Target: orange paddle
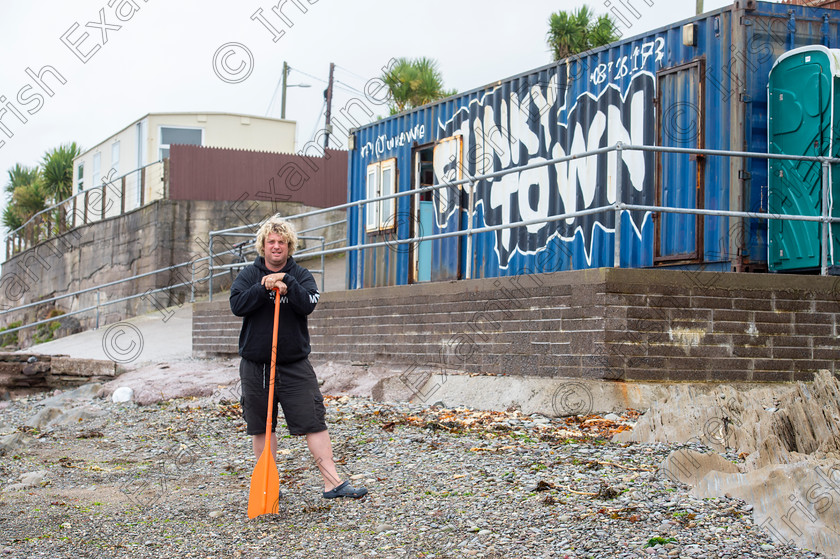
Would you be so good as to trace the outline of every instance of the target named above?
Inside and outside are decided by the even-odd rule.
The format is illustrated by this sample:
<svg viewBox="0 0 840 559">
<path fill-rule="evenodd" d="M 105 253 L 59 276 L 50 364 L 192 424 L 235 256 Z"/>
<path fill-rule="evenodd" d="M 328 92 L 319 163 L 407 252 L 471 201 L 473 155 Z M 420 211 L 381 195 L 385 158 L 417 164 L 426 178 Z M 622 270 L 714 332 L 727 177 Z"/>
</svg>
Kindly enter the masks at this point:
<svg viewBox="0 0 840 559">
<path fill-rule="evenodd" d="M 252 519 L 260 515 L 278 512 L 279 504 L 279 475 L 271 447 L 272 417 L 274 393 L 280 301 L 279 289 L 275 288 L 275 300 L 274 321 L 272 339 L 271 366 L 265 439 L 263 451 L 252 473 L 248 507 L 248 518 Z"/>
</svg>

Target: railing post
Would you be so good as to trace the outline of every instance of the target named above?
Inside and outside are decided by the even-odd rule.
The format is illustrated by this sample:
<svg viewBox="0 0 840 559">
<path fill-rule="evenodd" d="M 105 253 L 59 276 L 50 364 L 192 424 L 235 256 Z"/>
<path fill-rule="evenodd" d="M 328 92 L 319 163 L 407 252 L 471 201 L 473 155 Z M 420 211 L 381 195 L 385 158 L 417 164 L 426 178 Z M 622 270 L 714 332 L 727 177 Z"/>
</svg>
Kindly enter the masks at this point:
<svg viewBox="0 0 840 559">
<path fill-rule="evenodd" d="M 615 202 L 615 216 L 614 253 L 614 263 L 612 267 L 621 268 L 621 209 L 622 197 L 623 175 L 623 146 L 620 141 L 616 146 L 617 155 L 616 160 Z"/>
<path fill-rule="evenodd" d="M 96 310 L 95 329 L 99 329 L 100 319 L 100 292 L 98 289 L 96 292 Z"/>
<path fill-rule="evenodd" d="M 123 215 L 125 212 L 125 206 L 126 184 L 126 176 L 123 176 L 121 180 L 121 184 L 120 207 L 120 215 Z"/>
<path fill-rule="evenodd" d="M 191 263 L 191 285 L 190 283 L 191 295 L 190 302 L 193 303 L 195 302 L 195 259 Z"/>
<path fill-rule="evenodd" d="M 76 228 L 76 221 L 77 203 L 78 195 L 77 195 L 73 197 L 73 199 L 72 228 Z"/>
<path fill-rule="evenodd" d="M 146 174 L 145 169 L 142 169 L 140 173 L 139 197 L 139 207 L 143 207 L 145 200 L 145 176 Z"/>
<path fill-rule="evenodd" d="M 323 253 L 325 249 L 325 237 L 321 236 L 321 268 L 322 271 L 321 276 L 321 292 L 323 292 L 325 287 L 325 272 L 326 274 L 325 265 L 325 256 Z"/>
<path fill-rule="evenodd" d="M 830 164 L 828 160 L 823 160 L 822 165 L 822 209 L 821 214 L 822 218 L 821 229 L 821 275 L 826 276 L 828 273 L 828 254 L 830 238 L 829 233 L 829 191 L 831 187 L 830 176 Z"/>
<path fill-rule="evenodd" d="M 209 238 L 208 248 L 209 256 L 209 277 L 208 281 L 209 301 L 212 302 L 213 298 L 213 284 L 214 268 L 213 261 L 214 263 L 213 252 L 213 242 L 214 238 L 212 233 Z"/>
<path fill-rule="evenodd" d="M 89 196 L 89 192 L 91 191 L 85 191 L 84 196 L 84 209 L 83 224 L 86 225 L 88 224 L 88 212 Z"/>
<path fill-rule="evenodd" d="M 104 183 L 101 187 L 101 199 L 100 204 L 101 202 L 100 215 L 100 220 L 104 220 L 106 217 L 106 187 Z"/>
<path fill-rule="evenodd" d="M 356 289 L 360 289 L 363 288 L 362 265 L 363 253 L 364 249 L 358 249 L 357 251 Z M 364 244 L 364 236 L 365 228 L 363 212 L 363 204 L 357 205 L 358 211 L 359 229 L 358 234 L 357 245 L 360 246 Z"/>
<path fill-rule="evenodd" d="M 471 180 L 468 184 L 469 191 L 468 194 L 468 224 L 467 233 L 466 256 L 466 271 L 465 275 L 466 279 L 472 279 L 472 265 L 473 257 L 472 253 L 473 237 L 473 232 L 474 200 L 475 182 Z"/>
</svg>

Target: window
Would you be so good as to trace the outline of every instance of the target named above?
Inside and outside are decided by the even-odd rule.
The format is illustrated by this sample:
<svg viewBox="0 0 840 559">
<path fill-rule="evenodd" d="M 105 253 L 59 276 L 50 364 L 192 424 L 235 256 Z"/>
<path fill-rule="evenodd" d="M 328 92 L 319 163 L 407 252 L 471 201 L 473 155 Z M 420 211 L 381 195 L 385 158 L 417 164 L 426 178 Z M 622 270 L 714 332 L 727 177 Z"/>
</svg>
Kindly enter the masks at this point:
<svg viewBox="0 0 840 559">
<path fill-rule="evenodd" d="M 367 168 L 367 199 L 376 198 L 382 196 L 389 196 L 396 193 L 396 158 L 371 164 Z M 366 204 L 366 231 L 374 231 L 393 228 L 395 224 L 395 199 L 391 198 L 372 203 Z"/>
<path fill-rule="evenodd" d="M 120 141 L 116 141 L 112 144 L 111 163 L 111 169 L 115 172 L 112 174 L 117 175 L 119 172 L 120 148 Z"/>
<path fill-rule="evenodd" d="M 93 187 L 100 186 L 101 168 L 101 153 L 95 153 L 93 157 L 93 162 L 92 183 Z"/>
<path fill-rule="evenodd" d="M 79 192 L 84 191 L 84 163 L 79 163 L 77 170 L 77 188 Z"/>
<path fill-rule="evenodd" d="M 203 129 L 199 128 L 167 127 L 160 126 L 160 149 L 159 151 L 160 159 L 168 158 L 169 154 L 170 146 L 174 144 L 193 145 L 199 146 L 203 145 Z"/>
<path fill-rule="evenodd" d="M 367 171 L 367 199 L 377 198 L 380 194 L 379 183 L 379 163 L 369 165 Z M 369 203 L 366 207 L 366 227 L 367 231 L 379 229 L 379 203 Z"/>
</svg>

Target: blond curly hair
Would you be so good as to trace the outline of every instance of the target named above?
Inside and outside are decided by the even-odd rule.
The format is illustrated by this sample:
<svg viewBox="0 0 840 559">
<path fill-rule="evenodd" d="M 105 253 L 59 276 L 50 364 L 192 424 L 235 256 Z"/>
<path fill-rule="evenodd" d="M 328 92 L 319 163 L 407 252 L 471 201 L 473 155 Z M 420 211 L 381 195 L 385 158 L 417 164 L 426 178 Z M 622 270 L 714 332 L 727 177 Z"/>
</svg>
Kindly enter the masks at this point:
<svg viewBox="0 0 840 559">
<path fill-rule="evenodd" d="M 265 256 L 264 249 L 265 239 L 272 233 L 279 234 L 284 241 L 288 242 L 289 249 L 288 254 L 293 255 L 298 242 L 297 234 L 294 228 L 288 221 L 284 220 L 280 214 L 276 214 L 263 223 L 257 233 L 255 243 L 258 254 L 263 257 Z"/>
</svg>

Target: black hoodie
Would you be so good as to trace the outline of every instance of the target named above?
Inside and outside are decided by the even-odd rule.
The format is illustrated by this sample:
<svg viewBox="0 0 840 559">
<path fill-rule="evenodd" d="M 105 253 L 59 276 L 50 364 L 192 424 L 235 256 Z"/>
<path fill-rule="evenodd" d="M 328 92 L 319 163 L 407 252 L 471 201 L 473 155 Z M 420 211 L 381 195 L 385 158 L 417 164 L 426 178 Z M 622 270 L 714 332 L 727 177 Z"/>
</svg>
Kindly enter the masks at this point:
<svg viewBox="0 0 840 559">
<path fill-rule="evenodd" d="M 263 257 L 257 257 L 254 263 L 240 271 L 231 288 L 230 305 L 234 315 L 244 317 L 239 339 L 239 355 L 245 359 L 260 363 L 270 363 L 274 315 L 274 302 L 269 291 L 260 282 L 264 276 L 274 273 L 267 268 Z M 320 296 L 316 283 L 310 272 L 296 263 L 291 255 L 282 270 L 285 274 L 283 281 L 287 287 L 287 293 L 281 297 L 279 316 L 277 363 L 291 363 L 307 357 L 310 351 L 307 317 L 314 309 Z"/>
</svg>

